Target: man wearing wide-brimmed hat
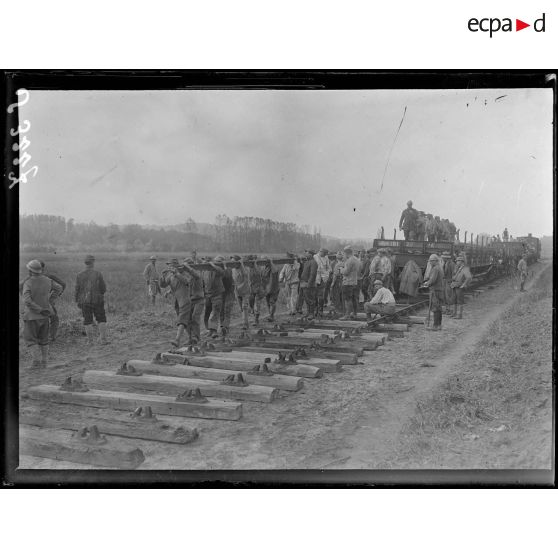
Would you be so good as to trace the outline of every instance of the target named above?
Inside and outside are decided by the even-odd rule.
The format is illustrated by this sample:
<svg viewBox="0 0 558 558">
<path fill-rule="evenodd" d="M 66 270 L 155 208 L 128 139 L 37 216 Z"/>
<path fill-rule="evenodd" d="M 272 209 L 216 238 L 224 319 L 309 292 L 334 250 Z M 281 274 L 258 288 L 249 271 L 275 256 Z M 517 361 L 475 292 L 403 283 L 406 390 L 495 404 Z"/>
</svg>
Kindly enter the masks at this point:
<svg viewBox="0 0 558 558">
<path fill-rule="evenodd" d="M 38 347 L 32 366 L 42 368 L 46 367 L 48 355 L 49 333 L 49 319 L 53 312 L 52 302 L 63 292 L 60 285 L 51 279 L 43 275 L 43 268 L 39 260 L 31 260 L 26 266 L 29 272 L 29 276 L 23 284 L 22 292 L 25 309 L 23 317 L 24 323 L 24 338 L 29 347 Z"/>
<path fill-rule="evenodd" d="M 91 255 L 87 255 L 84 260 L 86 268 L 77 275 L 75 290 L 75 300 L 78 306 L 82 311 L 84 319 L 84 326 L 89 344 L 94 342 L 93 321 L 93 317 L 97 321 L 99 332 L 99 339 L 102 344 L 108 344 L 106 316 L 104 305 L 104 296 L 106 292 L 106 285 L 102 273 L 94 269 L 95 258 Z"/>
<path fill-rule="evenodd" d="M 156 295 L 161 293 L 159 282 L 160 276 L 158 271 L 156 267 L 156 256 L 150 256 L 150 262 L 146 266 L 143 272 L 144 279 L 146 280 L 147 288 L 147 293 L 153 305 L 155 305 L 156 299 Z"/>
</svg>

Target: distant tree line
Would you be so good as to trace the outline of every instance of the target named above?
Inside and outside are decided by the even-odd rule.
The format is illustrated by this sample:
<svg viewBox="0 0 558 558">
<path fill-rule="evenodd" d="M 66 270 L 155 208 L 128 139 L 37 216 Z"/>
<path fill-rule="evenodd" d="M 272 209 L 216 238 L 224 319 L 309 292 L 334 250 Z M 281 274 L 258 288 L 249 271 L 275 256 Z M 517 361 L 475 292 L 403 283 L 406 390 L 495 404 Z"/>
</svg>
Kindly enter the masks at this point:
<svg viewBox="0 0 558 558">
<path fill-rule="evenodd" d="M 37 214 L 39 215 L 20 215 L 20 246 L 23 251 L 52 251 L 56 250 L 75 251 L 178 252 L 185 252 L 195 248 L 201 252 L 221 251 L 226 252 L 280 253 L 288 251 L 299 252 L 307 248 L 318 249 L 323 242 L 328 247 L 335 248 L 343 243 L 340 239 L 324 239 L 318 229 L 254 217 L 236 217 L 230 218 L 225 215 L 219 215 L 212 226 L 197 224 L 191 217 L 181 225 L 163 228 L 147 227 L 135 224 L 123 225 L 111 224 L 103 226 L 94 222 L 80 223 L 58 216 Z M 197 232 L 203 228 L 204 234 Z"/>
</svg>

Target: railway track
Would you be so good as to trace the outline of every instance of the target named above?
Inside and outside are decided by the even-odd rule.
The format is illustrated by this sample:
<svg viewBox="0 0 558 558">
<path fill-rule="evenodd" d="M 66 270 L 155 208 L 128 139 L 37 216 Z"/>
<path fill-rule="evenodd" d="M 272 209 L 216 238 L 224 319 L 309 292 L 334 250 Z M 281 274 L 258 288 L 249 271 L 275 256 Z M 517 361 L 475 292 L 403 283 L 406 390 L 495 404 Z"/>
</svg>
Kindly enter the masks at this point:
<svg viewBox="0 0 558 558">
<path fill-rule="evenodd" d="M 354 321 L 341 321 L 332 316 L 311 320 L 279 315 L 277 322 L 246 332 L 242 331 L 239 324 L 234 325 L 229 338 L 217 341 L 207 340 L 199 347 L 183 347 L 174 351 L 165 347 L 151 360 L 131 360 L 112 370 L 90 370 L 70 378 L 62 385 L 39 385 L 28 389 L 22 402 L 20 417 L 21 452 L 32 456 L 62 460 L 97 467 L 132 469 L 141 466 L 145 459 L 142 443 L 155 441 L 164 444 L 203 444 L 203 426 L 198 430 L 189 419 L 237 421 L 250 411 L 250 402 L 255 401 L 271 406 L 280 392 L 287 396 L 302 389 L 305 381 L 320 381 L 326 374 L 341 373 L 347 366 L 358 366 L 360 357 L 390 342 L 390 338 L 406 336 L 411 328 L 423 326 L 425 319 L 417 313 L 428 304 L 428 297 L 423 296 L 418 300 L 398 304 L 395 315 L 368 320 L 362 311 Z M 487 274 L 477 280 L 466 296 L 478 296 L 498 278 Z"/>
</svg>

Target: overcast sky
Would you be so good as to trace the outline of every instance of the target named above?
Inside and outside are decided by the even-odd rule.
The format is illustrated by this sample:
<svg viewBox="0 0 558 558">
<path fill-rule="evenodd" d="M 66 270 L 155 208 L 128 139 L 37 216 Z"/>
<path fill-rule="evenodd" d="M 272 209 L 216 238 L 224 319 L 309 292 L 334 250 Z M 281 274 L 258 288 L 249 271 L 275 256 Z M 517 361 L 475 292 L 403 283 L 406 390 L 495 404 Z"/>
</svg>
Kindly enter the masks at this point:
<svg viewBox="0 0 558 558">
<path fill-rule="evenodd" d="M 20 186 L 20 213 L 48 213 L 84 221 L 169 225 L 191 219 L 213 223 L 217 214 L 261 217 L 320 227 L 322 233 L 347 238 L 372 238 L 381 224 L 390 237 L 407 200 L 412 199 L 416 208 L 453 220 L 461 231 L 499 233 L 507 226 L 513 236 L 552 234 L 552 93 L 550 89 L 422 91 L 192 91 L 113 92 L 31 91 L 29 102 L 20 109 L 20 117 L 31 121 L 29 155 L 40 170 L 35 178 Z M 393 143 L 406 106 L 406 113 L 397 140 Z M 382 190 L 380 186 L 392 146 Z"/>
</svg>

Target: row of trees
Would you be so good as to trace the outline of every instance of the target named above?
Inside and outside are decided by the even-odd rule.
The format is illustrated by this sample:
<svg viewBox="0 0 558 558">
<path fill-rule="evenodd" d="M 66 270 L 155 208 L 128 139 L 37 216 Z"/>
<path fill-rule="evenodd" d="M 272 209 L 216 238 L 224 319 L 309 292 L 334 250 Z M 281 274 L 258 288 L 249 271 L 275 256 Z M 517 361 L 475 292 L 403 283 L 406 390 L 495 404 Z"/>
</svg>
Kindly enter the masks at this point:
<svg viewBox="0 0 558 558">
<path fill-rule="evenodd" d="M 284 223 L 261 218 L 249 217 L 235 217 L 231 219 L 225 215 L 218 215 L 215 224 L 215 237 L 218 250 L 229 252 L 233 251 L 246 252 L 259 252 L 263 251 L 279 253 L 289 251 L 299 252 L 307 248 L 319 248 L 322 241 L 320 232 L 315 227 L 311 233 L 309 226 L 300 227 L 293 223 Z"/>
<path fill-rule="evenodd" d="M 181 225 L 164 228 L 150 228 L 135 224 L 121 226 L 114 224 L 104 226 L 93 223 L 78 223 L 71 219 L 49 215 L 22 215 L 20 219 L 20 245 L 22 250 L 35 251 L 52 251 L 56 250 L 85 251 L 89 250 L 106 251 L 140 251 L 183 252 L 195 248 L 200 251 L 246 252 L 279 253 L 287 251 L 301 251 L 307 248 L 319 248 L 323 240 L 319 231 L 306 226 L 302 227 L 292 223 L 283 223 L 261 218 L 247 217 L 238 217 L 230 218 L 225 215 L 219 215 L 213 226 L 198 224 L 190 218 Z M 328 239 L 328 243 L 342 243 L 336 239 Z M 197 231 L 203 230 L 204 234 Z"/>
</svg>

